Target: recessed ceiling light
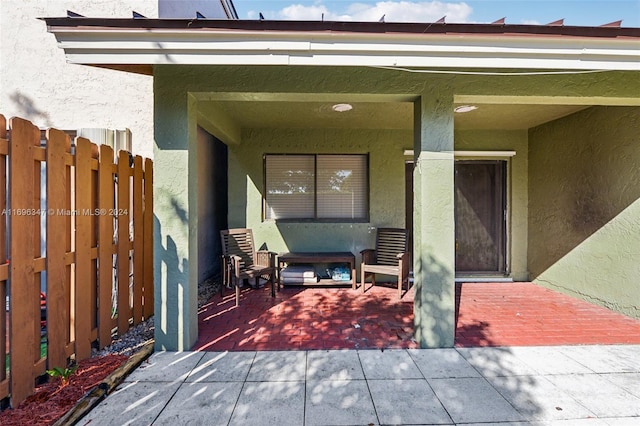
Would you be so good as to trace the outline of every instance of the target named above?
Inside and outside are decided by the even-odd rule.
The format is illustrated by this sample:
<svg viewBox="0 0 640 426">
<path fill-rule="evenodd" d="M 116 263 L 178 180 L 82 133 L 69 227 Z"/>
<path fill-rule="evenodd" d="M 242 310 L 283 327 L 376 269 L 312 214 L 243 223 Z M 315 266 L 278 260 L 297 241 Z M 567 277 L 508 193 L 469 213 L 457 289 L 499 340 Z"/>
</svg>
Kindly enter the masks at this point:
<svg viewBox="0 0 640 426">
<path fill-rule="evenodd" d="M 472 105 L 462 105 L 454 108 L 454 112 L 459 113 L 464 113 L 472 111 L 477 109 L 479 107 Z"/>
<path fill-rule="evenodd" d="M 341 104 L 336 104 L 332 106 L 332 109 L 337 112 L 344 112 L 349 111 L 353 109 L 353 106 L 349 104 L 345 103 L 339 103 Z"/>
</svg>

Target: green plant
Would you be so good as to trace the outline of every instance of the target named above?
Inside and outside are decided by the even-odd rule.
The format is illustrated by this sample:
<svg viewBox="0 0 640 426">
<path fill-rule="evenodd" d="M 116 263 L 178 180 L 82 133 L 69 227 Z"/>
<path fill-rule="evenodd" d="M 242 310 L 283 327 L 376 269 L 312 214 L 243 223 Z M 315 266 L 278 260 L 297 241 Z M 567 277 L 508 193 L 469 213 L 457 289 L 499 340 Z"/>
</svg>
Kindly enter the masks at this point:
<svg viewBox="0 0 640 426">
<path fill-rule="evenodd" d="M 52 377 L 61 377 L 61 386 L 65 386 L 68 382 L 71 376 L 76 372 L 77 366 L 73 366 L 69 367 L 63 369 L 59 367 L 55 367 L 51 370 L 46 370 L 47 374 Z"/>
</svg>

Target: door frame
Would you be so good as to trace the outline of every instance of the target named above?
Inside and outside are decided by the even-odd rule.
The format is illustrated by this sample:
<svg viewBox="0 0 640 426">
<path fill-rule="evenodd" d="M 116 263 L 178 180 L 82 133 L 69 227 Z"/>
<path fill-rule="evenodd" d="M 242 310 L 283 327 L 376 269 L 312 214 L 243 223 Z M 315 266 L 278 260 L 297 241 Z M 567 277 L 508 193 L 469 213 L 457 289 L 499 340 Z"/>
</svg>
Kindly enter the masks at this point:
<svg viewBox="0 0 640 426">
<path fill-rule="evenodd" d="M 465 273 L 460 276 L 496 276 L 501 275 L 508 278 L 511 274 L 511 227 L 512 223 L 511 214 L 512 209 L 511 190 L 512 192 L 511 171 L 512 165 L 511 158 L 516 155 L 516 151 L 507 150 L 493 151 L 459 151 L 455 150 L 454 155 L 455 161 L 459 160 L 476 161 L 498 160 L 505 162 L 504 181 L 504 228 L 503 232 L 504 256 L 504 275 L 500 272 L 490 273 Z M 415 166 L 413 158 L 405 160 L 405 225 L 409 232 L 410 251 L 413 253 L 413 172 Z M 404 155 L 413 157 L 413 150 L 406 150 Z M 457 271 L 453 273 L 458 277 Z"/>
<path fill-rule="evenodd" d="M 503 159 L 470 158 L 456 158 L 455 164 L 479 165 L 489 165 L 495 167 L 496 175 L 497 179 L 493 188 L 488 188 L 496 195 L 498 203 L 494 206 L 495 220 L 494 224 L 498 227 L 495 237 L 496 241 L 497 270 L 471 270 L 459 271 L 456 264 L 456 276 L 506 276 L 508 273 L 508 251 L 507 247 L 509 210 L 508 207 L 508 162 Z M 458 190 L 456 184 L 454 183 L 455 190 Z M 457 212 L 456 215 L 456 226 L 457 224 Z"/>
</svg>

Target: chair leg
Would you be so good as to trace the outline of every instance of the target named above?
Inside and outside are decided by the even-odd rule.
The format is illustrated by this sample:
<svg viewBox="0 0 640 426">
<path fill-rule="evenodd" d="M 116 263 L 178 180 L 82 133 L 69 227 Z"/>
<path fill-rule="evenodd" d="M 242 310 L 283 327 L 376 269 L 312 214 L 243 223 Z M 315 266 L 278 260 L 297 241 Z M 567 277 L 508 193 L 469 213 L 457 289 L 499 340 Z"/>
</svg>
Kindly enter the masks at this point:
<svg viewBox="0 0 640 426">
<path fill-rule="evenodd" d="M 273 273 L 272 273 L 269 280 L 271 284 L 271 295 L 274 299 L 275 297 L 275 290 L 276 292 L 275 286 L 276 284 L 276 280 Z"/>
<path fill-rule="evenodd" d="M 366 274 L 364 268 L 362 268 L 361 273 L 361 285 L 362 293 L 366 292 L 365 291 L 365 286 Z"/>
<path fill-rule="evenodd" d="M 238 282 L 236 282 L 235 289 L 235 296 L 236 302 L 235 306 L 237 307 L 239 306 L 240 296 L 240 287 Z"/>
<path fill-rule="evenodd" d="M 228 283 L 227 278 L 227 271 L 226 260 L 223 255 L 221 259 L 221 277 L 222 281 L 220 285 L 220 293 L 221 299 L 224 295 L 224 288 L 227 284 Z"/>
<path fill-rule="evenodd" d="M 403 285 L 402 274 L 399 274 L 397 278 L 398 280 L 398 298 L 401 299 L 402 297 L 402 289 Z"/>
</svg>

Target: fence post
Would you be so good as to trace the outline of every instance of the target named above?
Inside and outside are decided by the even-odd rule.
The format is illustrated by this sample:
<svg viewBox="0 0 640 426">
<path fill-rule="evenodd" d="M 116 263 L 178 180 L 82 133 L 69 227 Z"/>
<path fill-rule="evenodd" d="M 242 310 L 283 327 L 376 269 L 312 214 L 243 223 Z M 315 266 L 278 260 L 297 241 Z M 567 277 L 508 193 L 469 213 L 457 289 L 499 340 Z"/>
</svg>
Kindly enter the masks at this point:
<svg viewBox="0 0 640 426">
<path fill-rule="evenodd" d="M 71 354 L 70 341 L 71 281 L 71 210 L 70 195 L 71 175 L 70 167 L 72 162 L 71 153 L 71 140 L 67 134 L 59 130 L 49 128 L 47 135 L 46 159 L 47 163 L 47 232 L 46 236 L 47 252 L 47 321 L 48 347 L 47 355 L 49 367 L 67 367 L 68 359 Z"/>
<path fill-rule="evenodd" d="M 36 336 L 34 335 L 36 315 L 39 321 L 39 312 L 34 312 L 34 300 L 39 300 L 40 282 L 35 283 L 34 262 L 34 240 L 35 234 L 33 216 L 26 214 L 38 208 L 34 206 L 34 148 L 40 144 L 40 130 L 28 121 L 20 118 L 11 118 L 10 123 L 11 132 L 10 151 L 10 229 L 10 273 L 10 349 L 12 406 L 16 406 L 32 393 L 34 385 L 34 372 Z M 37 359 L 41 358 L 38 352 Z"/>
</svg>

